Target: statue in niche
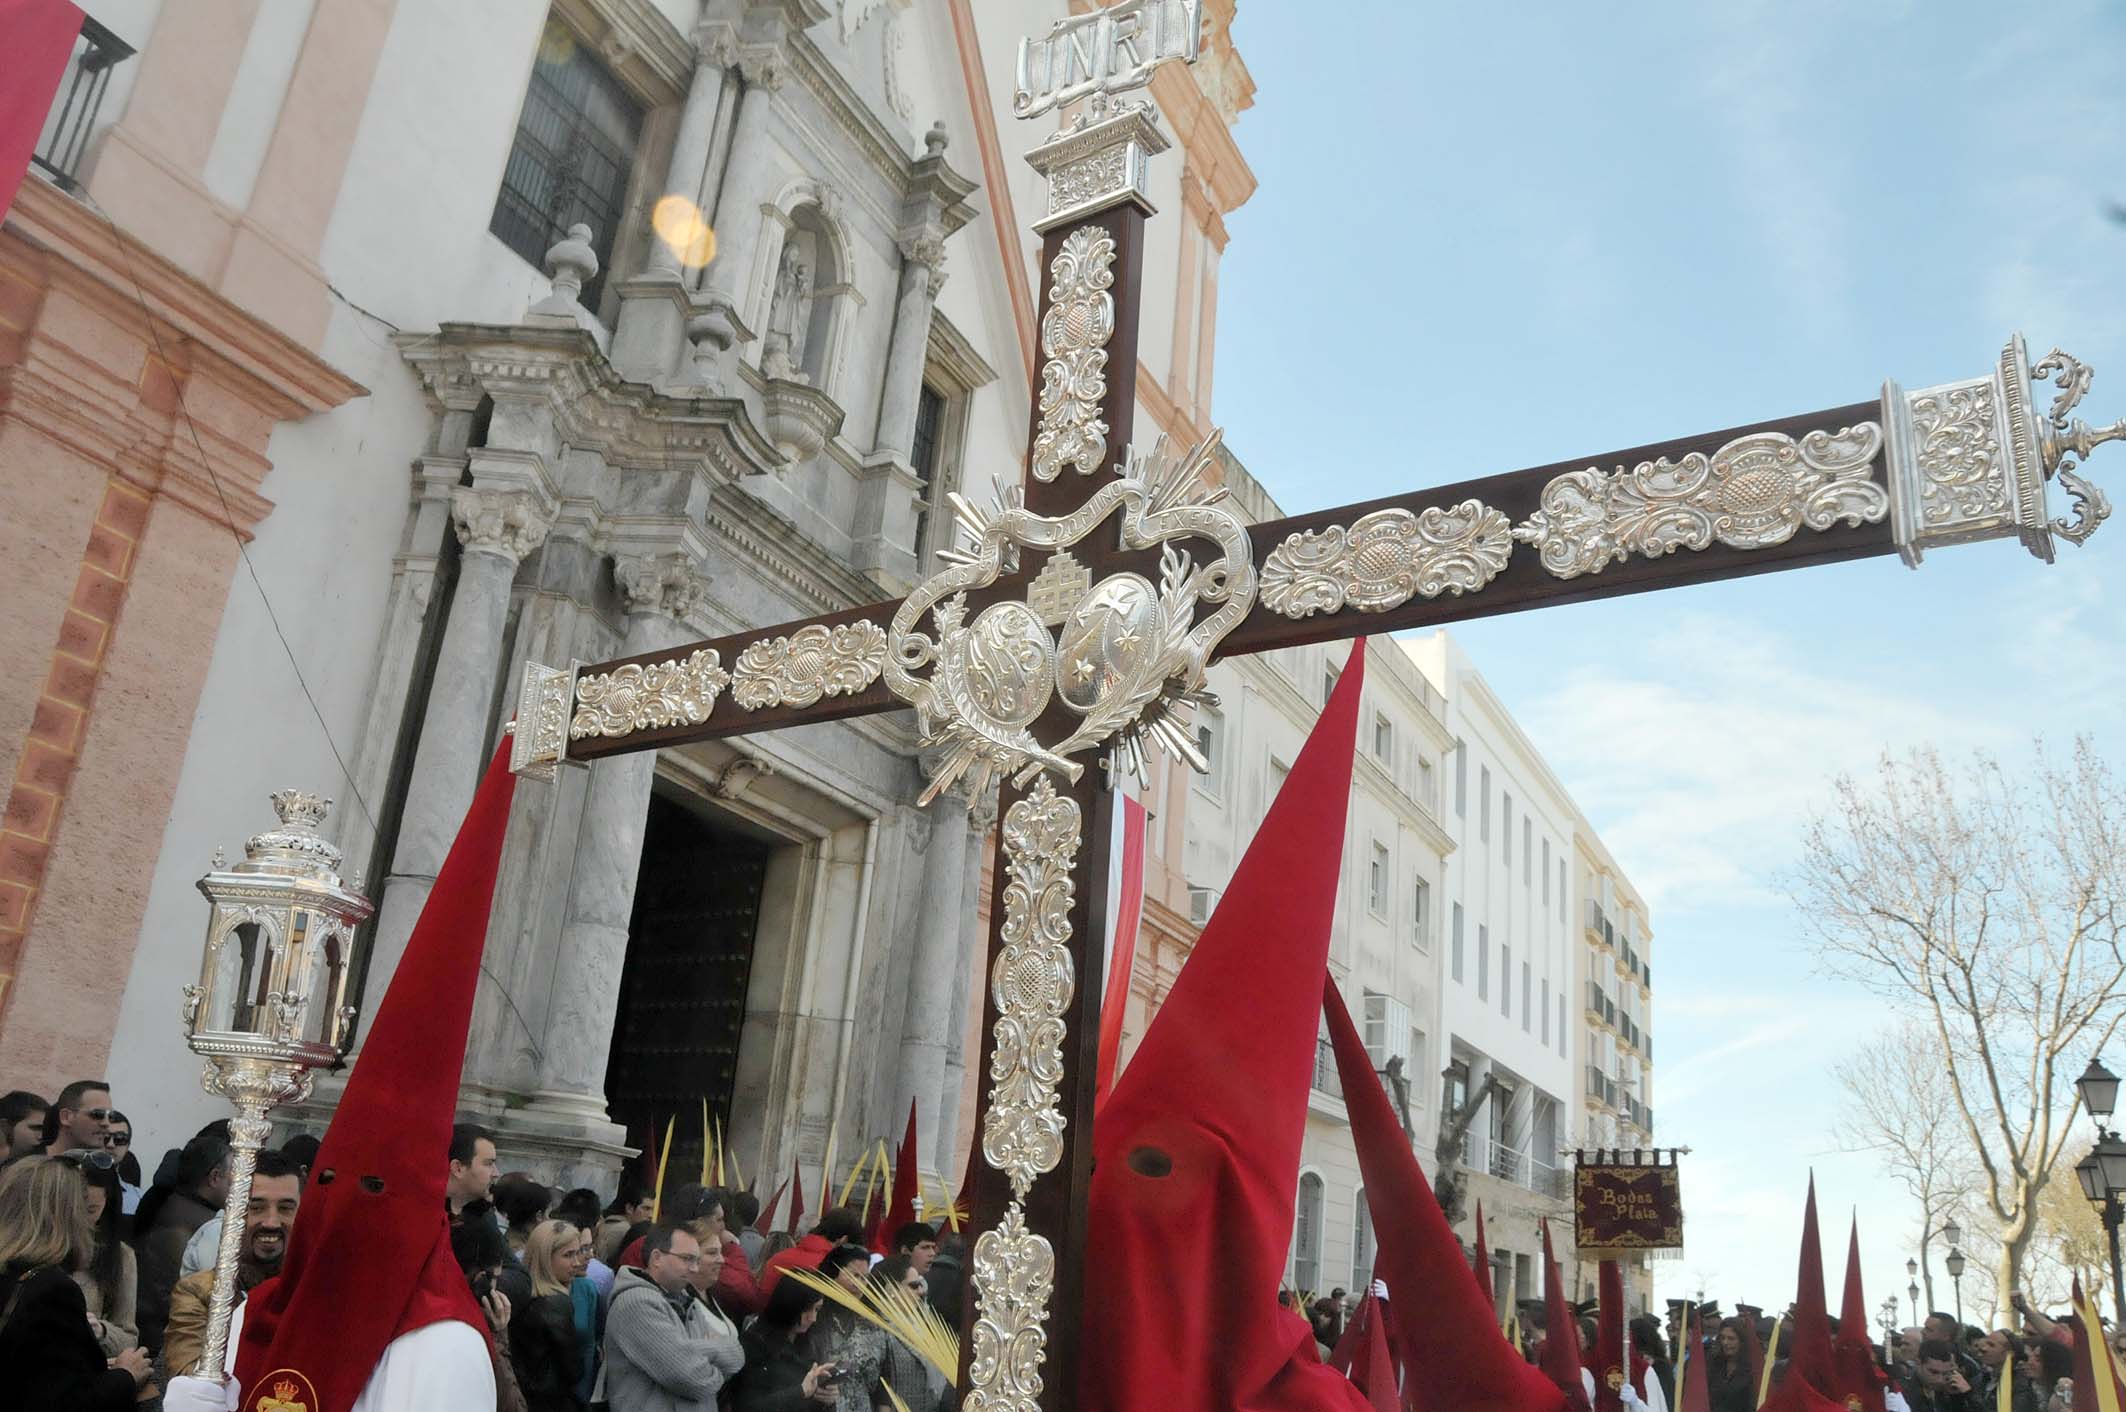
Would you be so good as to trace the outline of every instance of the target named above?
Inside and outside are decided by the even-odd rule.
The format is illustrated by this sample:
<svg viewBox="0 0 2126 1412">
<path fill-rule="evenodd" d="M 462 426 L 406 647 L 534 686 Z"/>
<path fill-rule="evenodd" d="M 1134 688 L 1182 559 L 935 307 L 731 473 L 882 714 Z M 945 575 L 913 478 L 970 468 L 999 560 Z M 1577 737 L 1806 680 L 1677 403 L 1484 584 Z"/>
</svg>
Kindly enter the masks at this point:
<svg viewBox="0 0 2126 1412">
<path fill-rule="evenodd" d="M 798 241 L 788 243 L 781 254 L 763 347 L 762 371 L 770 378 L 807 381 L 802 365 L 810 321 L 813 277 L 810 257 Z"/>
</svg>

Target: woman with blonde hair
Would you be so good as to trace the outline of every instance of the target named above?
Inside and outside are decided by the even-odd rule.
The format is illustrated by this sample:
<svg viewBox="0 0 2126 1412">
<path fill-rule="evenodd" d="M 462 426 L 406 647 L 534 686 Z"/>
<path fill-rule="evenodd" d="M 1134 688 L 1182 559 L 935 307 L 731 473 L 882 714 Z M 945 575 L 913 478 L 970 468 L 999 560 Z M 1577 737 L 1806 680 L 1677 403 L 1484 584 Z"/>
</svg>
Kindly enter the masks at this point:
<svg viewBox="0 0 2126 1412">
<path fill-rule="evenodd" d="M 33 1156 L 16 1160 L 0 1171 L 0 1367 L 7 1367 L 9 1383 L 26 1394 L 22 1412 L 76 1408 L 86 1412 L 129 1412 L 134 1403 L 159 1397 L 145 1352 L 131 1347 L 108 1359 L 93 1334 L 83 1293 L 71 1273 L 89 1260 L 96 1244 L 85 1183 L 76 1166 L 56 1158 Z"/>
<path fill-rule="evenodd" d="M 581 1412 L 585 1405 L 580 1393 L 585 1353 L 577 1334 L 570 1289 L 589 1261 L 587 1235 L 569 1222 L 549 1218 L 533 1224 L 525 1234 L 521 1264 L 530 1281 L 533 1296 L 528 1305 L 512 1312 L 509 1325 L 512 1360 L 528 1412 Z"/>
</svg>

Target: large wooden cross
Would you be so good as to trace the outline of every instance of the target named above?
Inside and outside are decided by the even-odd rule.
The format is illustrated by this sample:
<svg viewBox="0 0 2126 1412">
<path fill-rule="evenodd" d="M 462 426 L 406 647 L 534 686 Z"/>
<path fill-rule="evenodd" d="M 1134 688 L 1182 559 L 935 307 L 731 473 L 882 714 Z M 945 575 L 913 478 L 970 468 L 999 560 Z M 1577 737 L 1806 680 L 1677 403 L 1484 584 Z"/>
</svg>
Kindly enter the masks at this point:
<svg viewBox="0 0 2126 1412">
<path fill-rule="evenodd" d="M 1915 567 L 1928 547 L 2012 536 L 2048 562 L 2059 537 L 2079 544 L 2109 511 L 2104 495 L 2076 474 L 2077 460 L 2126 430 L 2069 420 L 2091 373 L 2058 350 L 2032 364 L 2018 336 L 1980 376 L 1915 392 L 1888 383 L 1870 400 L 1247 526 L 1216 487 L 1215 446 L 1133 448 L 1135 363 L 1148 162 L 1167 145 L 1148 106 L 1117 101 L 1166 59 L 1195 59 L 1198 0 L 1130 0 L 1061 22 L 1047 39 L 1022 43 L 1015 108 L 1023 118 L 1075 103 L 1083 113 L 1028 156 L 1047 179 L 1039 331 L 1042 366 L 1024 479 L 985 508 L 954 497 L 964 547 L 907 598 L 570 670 L 529 666 L 519 700 L 514 764 L 521 771 L 913 706 L 938 765 L 927 793 L 1004 782 L 984 1021 L 987 1084 L 980 1125 L 964 1385 L 972 1412 L 1075 1408 L 1112 796 L 1105 777 L 1157 743 L 1200 765 L 1188 720 L 1212 659 L 1556 604 L 1898 552 Z M 2074 518 L 2054 518 L 2046 501 L 2052 479 L 2070 494 Z M 2040 412 L 2047 377 L 2060 391 Z"/>
</svg>

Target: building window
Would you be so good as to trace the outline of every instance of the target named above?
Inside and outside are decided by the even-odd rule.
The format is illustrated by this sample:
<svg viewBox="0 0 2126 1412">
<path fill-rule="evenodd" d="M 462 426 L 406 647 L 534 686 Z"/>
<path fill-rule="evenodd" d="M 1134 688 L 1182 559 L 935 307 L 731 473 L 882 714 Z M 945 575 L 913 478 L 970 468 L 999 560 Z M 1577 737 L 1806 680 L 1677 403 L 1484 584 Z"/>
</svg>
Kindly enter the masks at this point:
<svg viewBox="0 0 2126 1412">
<path fill-rule="evenodd" d="M 1464 981 L 1464 912 L 1462 904 L 1457 902 L 1452 905 L 1451 924 L 1451 972 L 1454 982 Z"/>
<path fill-rule="evenodd" d="M 1501 983 L 1501 1013 L 1510 1019 L 1512 1006 L 1513 982 L 1511 947 L 1502 943 L 1500 971 Z"/>
<path fill-rule="evenodd" d="M 1457 738 L 1454 749 L 1455 763 L 1454 809 L 1457 817 L 1466 818 L 1466 802 L 1468 779 L 1468 754 L 1465 742 Z"/>
<path fill-rule="evenodd" d="M 1487 843 L 1490 839 L 1491 801 L 1490 789 L 1491 785 L 1489 766 L 1481 766 L 1479 772 L 1479 799 L 1480 841 Z"/>
<path fill-rule="evenodd" d="M 1552 893 L 1550 879 L 1550 842 L 1546 837 L 1542 842 L 1542 856 L 1541 871 L 1543 879 L 1543 903 L 1547 910 L 1551 902 Z"/>
<path fill-rule="evenodd" d="M 1355 1195 L 1352 1247 L 1352 1271 L 1348 1289 L 1363 1290 L 1369 1287 L 1372 1278 L 1373 1258 L 1373 1225 L 1365 1192 L 1362 1187 Z"/>
<path fill-rule="evenodd" d="M 1523 824 L 1523 876 L 1524 886 L 1532 885 L 1531 871 L 1533 864 L 1532 823 L 1524 813 Z"/>
<path fill-rule="evenodd" d="M 936 389 L 926 382 L 920 389 L 916 416 L 911 441 L 910 462 L 917 479 L 914 548 L 919 564 L 927 557 L 931 512 L 938 502 L 936 493 L 941 449 L 941 435 L 947 399 Z"/>
<path fill-rule="evenodd" d="M 595 60 L 593 46 L 584 43 L 540 44 L 490 224 L 491 232 L 536 268 L 543 268 L 545 254 L 576 223 L 589 225 L 600 271 L 581 291 L 582 306 L 596 312 L 622 220 L 642 119 L 642 108 L 615 77 Z"/>
<path fill-rule="evenodd" d="M 1489 957 L 1488 946 L 1488 927 L 1480 923 L 1477 929 L 1478 947 L 1478 978 L 1477 987 L 1480 1001 L 1488 998 Z"/>
<path fill-rule="evenodd" d="M 1429 948 L 1429 883 L 1422 877 L 1415 880 L 1412 923 L 1413 927 L 1413 941 L 1420 949 Z"/>
<path fill-rule="evenodd" d="M 1393 751 L 1393 725 L 1384 714 L 1377 713 L 1374 721 L 1372 749 L 1375 756 L 1381 765 L 1392 773 Z"/>
<path fill-rule="evenodd" d="M 1224 763 L 1224 730 L 1222 713 L 1214 708 L 1199 705 L 1196 714 L 1196 746 L 1209 767 L 1195 778 L 1196 787 L 1213 799 L 1222 799 Z"/>
<path fill-rule="evenodd" d="M 1532 1024 L 1531 1009 L 1531 996 L 1532 992 L 1530 963 L 1523 961 L 1521 969 L 1521 1013 L 1523 1032 L 1529 1032 Z"/>
<path fill-rule="evenodd" d="M 1389 881 L 1391 870 L 1390 854 L 1387 848 L 1376 840 L 1372 845 L 1369 875 L 1368 902 L 1371 911 L 1385 919 L 1387 914 L 1390 891 Z"/>
<path fill-rule="evenodd" d="M 1324 667 L 1323 692 L 1323 700 L 1324 708 L 1333 696 L 1340 677 L 1340 670 L 1332 664 Z"/>
<path fill-rule="evenodd" d="M 1295 1289 L 1305 1291 L 1319 1291 L 1324 1194 L 1324 1182 L 1317 1173 L 1307 1172 L 1300 1177 L 1294 1227 L 1294 1242 L 1292 1282 Z"/>
<path fill-rule="evenodd" d="M 1444 1115 L 1449 1117 L 1460 1112 L 1467 1102 L 1469 1096 L 1470 1070 L 1466 1061 L 1456 1059 L 1448 1067 L 1443 1078 L 1443 1099 Z"/>
<path fill-rule="evenodd" d="M 1547 1046 L 1550 1041 L 1551 1032 L 1550 1013 L 1550 982 L 1546 977 L 1541 984 L 1541 1042 Z"/>
<path fill-rule="evenodd" d="M 1513 859 L 1512 799 L 1510 793 L 1502 793 L 1502 804 L 1501 817 L 1502 827 L 1502 850 L 1503 860 L 1509 869 Z"/>
</svg>

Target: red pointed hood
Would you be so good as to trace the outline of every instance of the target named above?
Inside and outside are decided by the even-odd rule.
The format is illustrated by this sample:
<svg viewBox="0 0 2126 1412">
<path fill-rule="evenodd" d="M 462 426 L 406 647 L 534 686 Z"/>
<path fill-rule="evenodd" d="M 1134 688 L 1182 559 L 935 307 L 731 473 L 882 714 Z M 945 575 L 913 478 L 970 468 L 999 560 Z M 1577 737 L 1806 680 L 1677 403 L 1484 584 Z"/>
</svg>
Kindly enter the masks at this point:
<svg viewBox="0 0 2126 1412">
<path fill-rule="evenodd" d="M 1710 1397 L 1702 1322 L 1695 1309 L 1691 1313 L 1679 1399 L 1679 1412 L 1710 1412 Z"/>
<path fill-rule="evenodd" d="M 1314 1359 L 1311 1328 L 1275 1301 L 1290 1246 L 1300 1159 L 1348 807 L 1366 645 L 1358 642 L 1336 688 L 1170 992 L 1097 1116 L 1087 1227 L 1101 1233 L 1102 1268 L 1083 1305 L 1081 1395 L 1084 1412 L 1249 1412 L 1361 1406 L 1352 1384 Z"/>
<path fill-rule="evenodd" d="M 1487 1306 L 1496 1312 L 1497 1302 L 1492 1280 L 1491 1263 L 1482 1204 L 1479 1199 L 1475 1209 L 1475 1242 L 1472 1264 L 1476 1281 Z"/>
<path fill-rule="evenodd" d="M 1588 1412 L 1589 1404 L 1581 1377 L 1583 1361 L 1577 1317 L 1567 1299 L 1561 1271 L 1553 1253 L 1548 1225 L 1547 1220 L 1540 1222 L 1546 1275 L 1546 1305 L 1545 1328 L 1540 1367 L 1545 1379 L 1562 1393 L 1566 1407 L 1574 1412 Z"/>
<path fill-rule="evenodd" d="M 1833 1395 L 1839 1382 L 1834 1367 L 1825 1296 L 1825 1283 L 1813 1180 L 1811 1176 L 1805 1208 L 1804 1224 L 1797 1277 L 1792 1349 L 1788 1370 L 1790 1375 L 1799 1373 L 1820 1394 Z"/>
<path fill-rule="evenodd" d="M 1403 1366 L 1405 1398 L 1421 1412 L 1561 1412 L 1558 1395 L 1541 1372 L 1527 1364 L 1501 1334 L 1494 1303 L 1488 1299 L 1412 1153 L 1405 1133 L 1338 990 L 1330 983 L 1324 990 L 1324 1006 L 1362 1176 L 1375 1227 L 1375 1274 L 1388 1285 L 1390 1312 L 1408 1308 L 1413 1316 L 1394 1320 L 1393 1334 Z"/>
<path fill-rule="evenodd" d="M 1365 1398 L 1371 1412 L 1402 1412 L 1403 1403 L 1386 1329 L 1385 1310 L 1369 1295 L 1359 1306 L 1360 1338 L 1348 1368 L 1348 1376 Z"/>
<path fill-rule="evenodd" d="M 764 1235 L 773 1233 L 775 1219 L 779 1211 L 782 1199 L 789 1186 L 789 1182 L 785 1180 L 775 1190 L 766 1204 L 760 1209 L 752 1228 L 756 1231 Z"/>
<path fill-rule="evenodd" d="M 1758 1412 L 1851 1412 L 1845 1405 L 1826 1396 L 1810 1385 L 1805 1378 L 1795 1376 L 1791 1360 L 1782 1376 L 1775 1374 L 1775 1384 L 1766 1398 L 1758 1407 Z"/>
<path fill-rule="evenodd" d="M 1856 1216 L 1851 1227 L 1839 1328 L 1832 1350 L 1835 1379 L 1831 1391 L 1833 1396 L 1850 1405 L 1857 1398 L 1860 1412 L 1884 1412 L 1887 1380 L 1870 1337 L 1860 1266 Z"/>
<path fill-rule="evenodd" d="M 918 1188 L 919 1166 L 917 1158 L 917 1113 L 915 1100 L 911 1099 L 905 1134 L 894 1159 L 890 1197 L 878 1226 L 872 1249 L 882 1255 L 891 1255 L 894 1235 L 903 1226 L 916 1220 L 915 1199 Z"/>
<path fill-rule="evenodd" d="M 514 784 L 506 742 L 497 750 L 440 872 L 374 1018 L 316 1158 L 281 1272 L 249 1294 L 236 1367 L 248 1412 L 277 1397 L 307 1403 L 310 1412 L 348 1412 L 392 1338 L 453 1318 L 485 1332 L 485 1323 L 452 1254 L 445 1210 L 446 1160 L 477 981 Z"/>
</svg>

